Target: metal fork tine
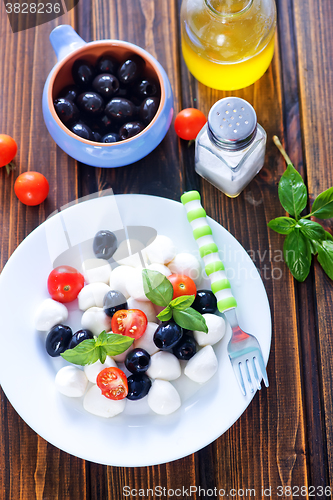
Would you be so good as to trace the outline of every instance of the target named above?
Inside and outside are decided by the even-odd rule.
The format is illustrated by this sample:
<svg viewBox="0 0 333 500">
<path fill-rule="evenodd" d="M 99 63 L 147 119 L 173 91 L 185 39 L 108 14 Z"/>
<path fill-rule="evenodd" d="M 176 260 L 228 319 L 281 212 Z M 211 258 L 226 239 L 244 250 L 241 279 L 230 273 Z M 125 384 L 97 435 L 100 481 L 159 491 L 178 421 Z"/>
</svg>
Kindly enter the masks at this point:
<svg viewBox="0 0 333 500">
<path fill-rule="evenodd" d="M 235 375 L 240 386 L 242 392 L 244 396 L 246 395 L 246 391 L 242 373 L 240 368 L 241 364 L 240 362 L 236 363 L 232 363 Z"/>
<path fill-rule="evenodd" d="M 245 365 L 245 369 L 246 375 L 250 389 L 251 393 L 255 392 L 254 391 L 254 389 L 250 373 L 248 364 L 248 360 L 246 360 Z"/>
<path fill-rule="evenodd" d="M 266 387 L 270 387 L 269 386 L 268 378 L 265 366 L 261 352 L 259 352 L 259 353 L 256 359 L 257 359 L 262 375 L 264 382 Z"/>
<path fill-rule="evenodd" d="M 255 363 L 255 359 L 254 356 L 251 360 L 251 364 L 254 375 L 256 382 L 258 391 L 259 390 L 261 390 L 261 385 L 257 370 Z"/>
</svg>

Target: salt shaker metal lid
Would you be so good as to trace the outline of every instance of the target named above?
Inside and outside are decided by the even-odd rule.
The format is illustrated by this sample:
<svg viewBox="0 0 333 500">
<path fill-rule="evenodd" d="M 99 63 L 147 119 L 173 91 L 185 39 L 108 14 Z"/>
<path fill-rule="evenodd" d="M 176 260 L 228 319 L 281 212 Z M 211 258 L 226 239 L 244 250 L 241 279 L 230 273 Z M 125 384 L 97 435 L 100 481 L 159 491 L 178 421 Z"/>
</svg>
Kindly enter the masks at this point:
<svg viewBox="0 0 333 500">
<path fill-rule="evenodd" d="M 254 108 L 246 100 L 236 97 L 226 97 L 215 103 L 211 109 L 208 116 L 208 134 L 211 141 L 216 144 L 219 148 L 230 151 L 239 151 L 250 145 L 256 136 L 257 128 L 257 117 Z"/>
</svg>

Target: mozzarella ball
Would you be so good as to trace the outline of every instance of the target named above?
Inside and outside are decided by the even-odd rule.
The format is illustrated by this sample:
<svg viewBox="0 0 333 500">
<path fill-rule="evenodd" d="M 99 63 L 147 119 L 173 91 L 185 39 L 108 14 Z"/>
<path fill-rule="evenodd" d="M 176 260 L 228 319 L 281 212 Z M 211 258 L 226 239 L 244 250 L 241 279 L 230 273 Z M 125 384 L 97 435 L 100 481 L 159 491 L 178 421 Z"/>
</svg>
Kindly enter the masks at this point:
<svg viewBox="0 0 333 500">
<path fill-rule="evenodd" d="M 121 242 L 117 250 L 113 256 L 113 258 L 118 264 L 123 265 L 134 267 L 142 266 L 142 261 L 140 257 L 140 254 L 145 247 L 143 243 L 138 240 L 134 239 L 128 239 Z"/>
<path fill-rule="evenodd" d="M 116 363 L 111 357 L 107 356 L 105 361 L 103 365 L 99 360 L 92 364 L 84 366 L 84 372 L 90 382 L 96 384 L 96 380 L 97 376 L 104 368 L 109 367 L 113 367 L 117 368 L 117 364 Z"/>
<path fill-rule="evenodd" d="M 188 361 L 184 371 L 184 374 L 193 381 L 201 384 L 206 382 L 216 373 L 218 366 L 218 361 L 216 357 L 215 353 L 211 345 L 207 345 L 200 350 Z"/>
<path fill-rule="evenodd" d="M 159 350 L 155 344 L 153 340 L 153 336 L 159 325 L 157 323 L 153 322 L 148 322 L 147 327 L 144 334 L 138 339 L 134 341 L 133 347 L 135 348 L 139 348 L 139 347 L 145 350 L 151 355 L 155 353 Z"/>
<path fill-rule="evenodd" d="M 200 283 L 202 279 L 202 269 L 200 261 L 196 257 L 189 253 L 178 253 L 175 257 L 168 265 L 168 267 L 173 274 L 182 274 L 187 276 L 191 278 L 196 284 L 196 285 Z"/>
<path fill-rule="evenodd" d="M 65 366 L 58 371 L 55 378 L 55 385 L 59 392 L 66 396 L 71 397 L 81 397 L 85 392 L 88 384 L 88 380 L 86 375 L 83 371 L 78 368 L 74 366 Z"/>
<path fill-rule="evenodd" d="M 116 290 L 124 295 L 127 300 L 131 294 L 127 290 L 125 283 L 127 278 L 130 278 L 134 271 L 134 268 L 129 266 L 118 266 L 111 271 L 109 285 L 112 290 Z"/>
<path fill-rule="evenodd" d="M 160 351 L 151 356 L 151 363 L 146 373 L 151 379 L 174 380 L 181 376 L 181 370 L 180 363 L 176 356 L 169 352 L 164 351 Z"/>
<path fill-rule="evenodd" d="M 156 321 L 156 315 L 155 310 L 153 304 L 149 301 L 139 301 L 133 298 L 134 297 L 129 297 L 127 301 L 128 309 L 138 309 L 142 311 L 143 311 L 147 318 L 148 322 L 150 321 L 152 322 Z"/>
<path fill-rule="evenodd" d="M 85 410 L 97 416 L 108 418 L 113 417 L 120 413 L 124 411 L 126 403 L 126 399 L 118 400 L 113 400 L 106 397 L 102 395 L 101 391 L 97 385 L 93 385 L 87 392 L 84 398 L 83 402 L 83 406 Z"/>
<path fill-rule="evenodd" d="M 153 383 L 151 388 L 148 394 L 148 404 L 152 411 L 158 414 L 163 415 L 168 415 L 172 413 L 178 409 L 181 404 L 181 400 L 179 395 L 176 389 L 170 382 L 163 380 L 156 379 Z"/>
<path fill-rule="evenodd" d="M 83 288 L 78 295 L 78 303 L 79 309 L 84 311 L 92 307 L 103 307 L 103 301 L 104 297 L 109 290 L 110 292 L 110 287 L 104 283 L 92 283 L 83 287 Z"/>
<path fill-rule="evenodd" d="M 97 336 L 104 331 L 109 332 L 111 329 L 111 318 L 106 315 L 103 308 L 97 307 L 91 307 L 84 312 L 81 319 L 81 325 L 83 329 L 87 329 L 91 331 L 93 335 Z"/>
<path fill-rule="evenodd" d="M 86 283 L 90 284 L 91 283 L 104 283 L 108 284 L 111 272 L 111 267 L 109 263 L 104 259 L 92 258 L 93 259 L 88 259 L 83 262 L 82 266 L 82 270 Z"/>
<path fill-rule="evenodd" d="M 213 345 L 222 339 L 225 334 L 226 328 L 226 324 L 224 319 L 220 316 L 210 313 L 206 313 L 202 315 L 206 322 L 208 329 L 208 333 L 201 331 L 193 331 L 194 337 L 199 346 Z"/>
<path fill-rule="evenodd" d="M 65 305 L 50 298 L 43 301 L 39 306 L 36 311 L 35 318 L 35 326 L 37 330 L 44 331 L 48 331 L 56 325 L 63 323 L 67 320 L 68 316 L 68 311 Z"/>
<path fill-rule="evenodd" d="M 148 258 L 151 264 L 152 263 L 167 264 L 175 258 L 176 254 L 176 248 L 172 241 L 169 237 L 162 235 L 157 235 L 154 241 L 150 245 L 145 248 L 145 254 Z"/>
<path fill-rule="evenodd" d="M 172 273 L 168 267 L 162 264 L 154 263 L 156 264 L 151 264 L 148 266 L 146 267 L 150 270 L 151 270 L 159 272 L 167 277 L 171 275 Z"/>
<path fill-rule="evenodd" d="M 142 273 L 142 268 L 134 268 L 132 274 L 126 277 L 125 282 L 126 289 L 130 295 L 130 296 L 139 301 L 147 301 L 149 300 L 146 296 L 144 292 Z"/>
</svg>

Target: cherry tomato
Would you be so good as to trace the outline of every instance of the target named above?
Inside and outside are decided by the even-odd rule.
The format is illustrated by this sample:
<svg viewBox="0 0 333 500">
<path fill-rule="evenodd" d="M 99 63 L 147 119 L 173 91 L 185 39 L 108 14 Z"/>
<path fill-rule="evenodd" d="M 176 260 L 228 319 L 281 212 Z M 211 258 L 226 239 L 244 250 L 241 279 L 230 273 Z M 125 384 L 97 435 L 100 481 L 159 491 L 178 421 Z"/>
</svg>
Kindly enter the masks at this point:
<svg viewBox="0 0 333 500">
<path fill-rule="evenodd" d="M 141 337 L 144 333 L 146 329 L 148 320 L 145 314 L 141 310 L 135 309 L 131 309 L 127 310 L 118 310 L 113 316 L 111 322 L 111 328 L 113 333 L 121 334 L 132 338 L 137 339 Z"/>
<path fill-rule="evenodd" d="M 23 173 L 17 177 L 14 186 L 14 190 L 16 195 L 20 201 L 26 205 L 30 206 L 34 206 L 39 204 L 43 202 L 46 198 L 49 192 L 49 184 L 46 178 L 42 174 L 38 172 L 29 171 Z"/>
<path fill-rule="evenodd" d="M 4 134 L 0 134 L 0 167 L 7 166 L 14 158 L 17 152 L 17 144 L 13 138 L 8 135 Z"/>
<path fill-rule="evenodd" d="M 84 285 L 84 279 L 83 275 L 79 273 L 76 269 L 70 266 L 59 266 L 51 271 L 47 281 L 47 285 L 50 296 L 51 295 L 52 299 L 62 303 L 66 303 L 75 300 L 80 292 Z"/>
<path fill-rule="evenodd" d="M 187 140 L 194 140 L 202 128 L 205 124 L 207 120 L 205 116 L 202 112 L 197 109 L 193 108 L 186 108 L 179 113 L 176 117 L 174 125 L 177 135 L 181 138 Z"/>
<path fill-rule="evenodd" d="M 98 375 L 96 381 L 97 385 L 101 390 L 103 395 L 108 398 L 114 400 L 119 400 L 123 399 L 127 396 L 128 392 L 128 385 L 126 376 L 124 372 L 118 368 L 112 367 L 107 367 L 102 370 Z"/>
<path fill-rule="evenodd" d="M 184 275 L 178 274 L 171 274 L 168 278 L 172 285 L 174 290 L 173 299 L 181 296 L 188 295 L 196 295 L 197 291 L 196 286 L 193 280 L 189 277 Z"/>
</svg>

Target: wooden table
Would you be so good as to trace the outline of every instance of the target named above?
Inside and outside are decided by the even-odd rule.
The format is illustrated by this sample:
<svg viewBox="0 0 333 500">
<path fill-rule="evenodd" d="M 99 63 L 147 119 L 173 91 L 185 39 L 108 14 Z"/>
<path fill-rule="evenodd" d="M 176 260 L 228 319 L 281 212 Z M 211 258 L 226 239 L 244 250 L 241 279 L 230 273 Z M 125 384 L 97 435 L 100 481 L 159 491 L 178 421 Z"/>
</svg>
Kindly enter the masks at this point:
<svg viewBox="0 0 333 500">
<path fill-rule="evenodd" d="M 320 487 L 333 486 L 333 313 L 333 285 L 315 260 L 307 281 L 301 284 L 294 280 L 283 262 L 274 260 L 274 250 L 282 249 L 283 237 L 267 229 L 268 220 L 283 214 L 277 197 L 277 184 L 286 166 L 271 139 L 275 133 L 280 137 L 296 167 L 306 180 L 311 200 L 333 184 L 333 98 L 332 94 L 333 58 L 333 3 L 329 0 L 277 0 L 278 24 L 275 55 L 271 67 L 258 83 L 235 94 L 252 103 L 268 136 L 266 161 L 263 170 L 237 199 L 229 199 L 194 173 L 194 149 L 178 139 L 172 127 L 159 147 L 146 158 L 134 165 L 120 169 L 101 169 L 78 164 L 57 147 L 49 135 L 42 119 L 41 98 L 44 82 L 56 59 L 48 39 L 51 30 L 58 24 L 71 24 L 86 41 L 110 38 L 124 39 L 144 47 L 158 59 L 168 73 L 174 93 L 175 112 L 186 107 L 197 107 L 207 114 L 212 104 L 226 95 L 197 83 L 188 73 L 181 56 L 179 30 L 180 1 L 146 0 L 81 0 L 77 7 L 56 20 L 28 30 L 12 34 L 3 3 L 1 7 L 0 70 L 0 132 L 12 135 L 18 143 L 17 170 L 8 177 L 2 168 L 0 174 L 1 269 L 20 242 L 51 213 L 63 205 L 82 196 L 110 187 L 117 193 L 144 193 L 178 200 L 184 190 L 199 189 L 208 214 L 227 228 L 251 255 L 263 278 L 271 306 L 273 325 L 272 347 L 268 367 L 270 387 L 256 394 L 251 404 L 238 421 L 223 435 L 212 444 L 192 455 L 171 463 L 147 468 L 116 468 L 90 463 L 69 455 L 52 446 L 30 429 L 18 415 L 1 391 L 0 414 L 0 500 L 66 500 L 138 498 L 139 491 L 125 498 L 123 488 L 126 484 L 130 489 L 167 488 L 160 498 L 177 498 L 170 490 L 200 486 L 206 493 L 181 494 L 181 498 L 223 498 L 213 490 L 225 489 L 233 499 L 247 498 L 246 489 L 255 488 L 257 498 L 300 498 L 302 485 L 309 488 L 302 498 L 330 498 L 328 489 L 321 494 Z M 38 170 L 47 176 L 51 189 L 46 202 L 37 207 L 26 207 L 17 200 L 13 190 L 15 177 L 25 170 Z M 273 493 L 264 495 L 261 488 L 270 488 Z M 332 221 L 326 221 L 326 228 L 332 232 Z"/>
</svg>

